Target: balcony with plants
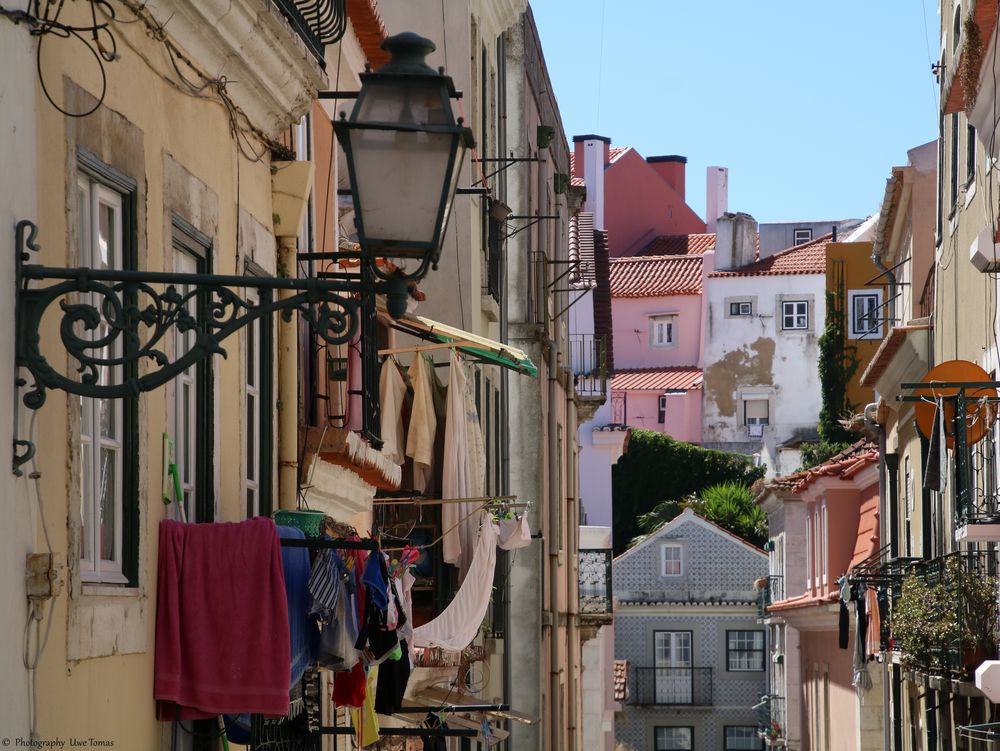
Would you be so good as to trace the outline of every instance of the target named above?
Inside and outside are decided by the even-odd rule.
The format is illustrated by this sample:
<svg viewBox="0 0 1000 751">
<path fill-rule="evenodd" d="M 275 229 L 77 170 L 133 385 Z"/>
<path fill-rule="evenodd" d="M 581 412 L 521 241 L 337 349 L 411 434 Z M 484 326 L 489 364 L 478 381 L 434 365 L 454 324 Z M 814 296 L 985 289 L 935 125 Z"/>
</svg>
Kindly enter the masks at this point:
<svg viewBox="0 0 1000 751">
<path fill-rule="evenodd" d="M 783 696 L 770 694 L 762 696 L 760 702 L 753 707 L 756 711 L 758 734 L 767 746 L 784 746 L 786 721 L 785 714 L 785 700 Z"/>
<path fill-rule="evenodd" d="M 758 618 L 764 618 L 768 616 L 767 609 L 770 605 L 785 598 L 783 576 L 779 575 L 768 575 L 770 576 L 760 578 L 754 581 L 753 588 L 756 593 L 757 601 L 757 612 Z"/>
<path fill-rule="evenodd" d="M 961 551 L 912 565 L 903 578 L 898 595 L 892 603 L 889 627 L 889 646 L 900 651 L 902 667 L 929 675 L 969 681 L 977 667 L 985 660 L 996 658 L 998 642 L 997 554 L 989 551 Z"/>
</svg>

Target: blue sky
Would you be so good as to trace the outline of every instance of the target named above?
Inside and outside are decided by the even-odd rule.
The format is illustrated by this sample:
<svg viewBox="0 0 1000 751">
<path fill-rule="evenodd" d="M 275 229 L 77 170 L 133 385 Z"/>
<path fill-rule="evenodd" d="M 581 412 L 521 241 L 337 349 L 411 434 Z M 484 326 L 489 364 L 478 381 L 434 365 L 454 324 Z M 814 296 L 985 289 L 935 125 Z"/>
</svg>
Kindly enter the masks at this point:
<svg viewBox="0 0 1000 751">
<path fill-rule="evenodd" d="M 937 137 L 937 89 L 928 58 L 936 58 L 940 34 L 936 0 L 576 0 L 533 0 L 532 5 L 567 135 L 594 133 L 610 137 L 616 146 L 633 146 L 644 156 L 678 153 L 687 157 L 687 202 L 703 217 L 705 205 L 705 168 L 713 164 L 730 168 L 729 210 L 747 211 L 760 221 L 817 220 L 868 215 L 877 211 L 891 166 L 905 163 L 907 150 Z"/>
</svg>

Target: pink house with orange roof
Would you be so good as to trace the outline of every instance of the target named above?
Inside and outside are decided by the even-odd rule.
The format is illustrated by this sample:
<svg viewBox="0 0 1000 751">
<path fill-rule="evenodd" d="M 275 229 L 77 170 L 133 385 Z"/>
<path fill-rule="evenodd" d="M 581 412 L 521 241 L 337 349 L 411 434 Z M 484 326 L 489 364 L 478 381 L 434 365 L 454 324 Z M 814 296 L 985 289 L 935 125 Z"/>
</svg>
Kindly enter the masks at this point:
<svg viewBox="0 0 1000 751">
<path fill-rule="evenodd" d="M 769 629 L 771 648 L 769 692 L 761 707 L 770 721 L 762 721 L 761 731 L 785 742 L 789 748 L 832 748 L 856 751 L 881 750 L 883 710 L 880 670 L 867 668 L 871 655 L 879 652 L 882 634 L 878 592 L 856 586 L 851 573 L 879 556 L 879 520 L 878 449 L 874 443 L 860 441 L 819 466 L 770 481 L 756 500 L 768 514 L 770 543 L 769 574 L 766 584 L 758 584 L 762 619 Z M 842 605 L 842 586 L 846 589 L 852 599 Z"/>
</svg>

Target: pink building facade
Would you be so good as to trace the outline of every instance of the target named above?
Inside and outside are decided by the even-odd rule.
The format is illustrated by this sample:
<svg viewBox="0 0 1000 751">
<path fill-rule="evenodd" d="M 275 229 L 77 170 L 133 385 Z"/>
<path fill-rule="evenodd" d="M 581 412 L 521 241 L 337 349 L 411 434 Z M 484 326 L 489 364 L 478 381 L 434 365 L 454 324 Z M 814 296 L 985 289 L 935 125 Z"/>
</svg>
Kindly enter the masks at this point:
<svg viewBox="0 0 1000 751">
<path fill-rule="evenodd" d="M 680 440 L 695 443 L 701 442 L 703 333 L 703 260 L 701 255 L 666 255 L 614 258 L 610 264 L 615 370 L 611 383 L 611 422 L 662 432 Z"/>
<path fill-rule="evenodd" d="M 602 148 L 604 169 L 602 196 L 604 225 L 596 228 L 608 230 L 611 254 L 615 257 L 636 254 L 659 236 L 705 233 L 707 224 L 685 202 L 686 157 L 675 155 L 643 157 L 633 148 L 611 148 L 610 138 L 594 135 L 574 136 L 573 177 L 582 182 L 585 176 L 586 147 Z"/>
<path fill-rule="evenodd" d="M 833 748 L 848 751 L 874 751 L 881 748 L 883 724 L 881 666 L 869 662 L 869 653 L 878 651 L 881 635 L 879 608 L 860 608 L 856 601 L 877 602 L 877 594 L 856 584 L 853 572 L 870 561 L 879 551 L 878 451 L 874 444 L 861 441 L 817 467 L 771 481 L 757 500 L 768 513 L 771 548 L 768 583 L 760 586 L 763 621 L 771 631 L 770 722 L 761 728 L 791 748 Z M 842 583 L 851 598 L 842 606 Z M 860 639 L 859 617 L 864 624 L 865 638 Z M 862 672 L 868 675 L 860 681 L 854 677 Z"/>
</svg>

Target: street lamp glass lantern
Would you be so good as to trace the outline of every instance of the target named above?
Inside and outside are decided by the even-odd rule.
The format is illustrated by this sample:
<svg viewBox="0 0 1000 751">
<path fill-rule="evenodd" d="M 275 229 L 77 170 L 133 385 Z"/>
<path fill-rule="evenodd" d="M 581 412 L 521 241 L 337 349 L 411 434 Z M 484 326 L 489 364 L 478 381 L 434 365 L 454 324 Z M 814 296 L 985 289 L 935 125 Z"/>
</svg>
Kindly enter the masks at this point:
<svg viewBox="0 0 1000 751">
<path fill-rule="evenodd" d="M 454 116 L 450 100 L 457 95 L 451 78 L 425 64 L 425 56 L 436 49 L 432 42 L 411 32 L 386 39 L 381 46 L 392 55 L 391 60 L 376 72 L 362 74 L 362 88 L 349 119 L 343 113 L 334 128 L 346 155 L 360 247 L 373 266 L 375 257 L 387 258 L 401 268 L 407 277 L 420 279 L 431 265 L 436 267 L 466 149 L 474 145 L 470 129 Z"/>
</svg>

